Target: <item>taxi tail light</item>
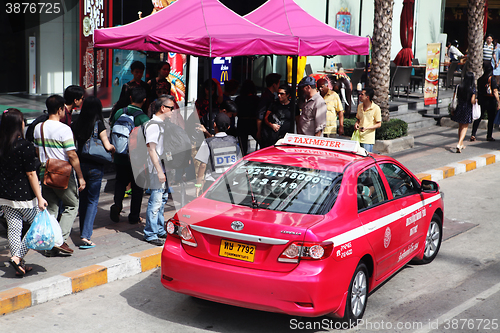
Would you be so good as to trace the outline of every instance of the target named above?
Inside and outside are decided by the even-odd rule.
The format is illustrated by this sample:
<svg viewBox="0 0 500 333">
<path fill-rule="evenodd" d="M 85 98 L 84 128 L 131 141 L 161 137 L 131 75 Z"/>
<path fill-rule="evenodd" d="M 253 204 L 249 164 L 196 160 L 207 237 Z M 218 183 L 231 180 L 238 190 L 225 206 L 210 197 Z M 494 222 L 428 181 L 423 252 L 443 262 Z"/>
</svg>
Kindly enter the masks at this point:
<svg viewBox="0 0 500 333">
<path fill-rule="evenodd" d="M 319 260 L 324 259 L 330 256 L 333 250 L 333 242 L 324 242 L 320 243 L 316 242 L 297 242 L 297 241 L 290 244 L 281 254 L 278 259 L 279 262 L 284 262 L 295 263 L 299 262 L 299 259 L 306 260 Z"/>
<path fill-rule="evenodd" d="M 182 243 L 190 246 L 197 247 L 197 242 L 192 234 L 189 226 L 182 223 L 176 219 L 172 218 L 167 221 L 166 228 L 167 233 L 181 240 Z"/>
</svg>

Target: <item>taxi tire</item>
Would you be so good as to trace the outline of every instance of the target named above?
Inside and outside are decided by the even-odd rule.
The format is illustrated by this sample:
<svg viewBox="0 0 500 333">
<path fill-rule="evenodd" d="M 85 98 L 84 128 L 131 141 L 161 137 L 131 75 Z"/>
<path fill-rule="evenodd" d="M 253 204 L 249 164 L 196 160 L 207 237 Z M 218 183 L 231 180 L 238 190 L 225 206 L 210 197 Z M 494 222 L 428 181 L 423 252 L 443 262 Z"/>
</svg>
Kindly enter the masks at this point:
<svg viewBox="0 0 500 333">
<path fill-rule="evenodd" d="M 439 252 L 442 241 L 442 223 L 441 219 L 438 215 L 434 215 L 429 225 L 426 235 L 426 239 L 424 247 L 424 253 L 422 259 L 416 259 L 412 260 L 412 263 L 419 264 L 427 264 L 433 261 Z M 434 238 L 437 236 L 438 241 L 432 254 L 428 256 L 426 256 L 428 242 L 430 241 L 430 237 Z"/>
<path fill-rule="evenodd" d="M 364 314 L 367 305 L 369 285 L 369 276 L 367 267 L 364 262 L 360 262 L 357 267 L 354 273 L 349 286 L 347 297 L 345 312 L 343 320 L 349 323 L 350 327 L 356 326 L 358 320 L 362 318 Z M 354 308 L 354 312 L 352 303 L 353 299 L 355 301 Z"/>
</svg>

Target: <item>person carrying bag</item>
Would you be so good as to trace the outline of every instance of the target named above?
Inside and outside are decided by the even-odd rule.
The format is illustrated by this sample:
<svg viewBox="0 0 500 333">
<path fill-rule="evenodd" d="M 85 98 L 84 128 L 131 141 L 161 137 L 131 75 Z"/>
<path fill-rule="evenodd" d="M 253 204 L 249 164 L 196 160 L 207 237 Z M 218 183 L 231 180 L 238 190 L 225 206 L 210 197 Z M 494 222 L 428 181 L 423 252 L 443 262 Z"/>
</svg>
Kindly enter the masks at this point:
<svg viewBox="0 0 500 333">
<path fill-rule="evenodd" d="M 54 248 L 45 254 L 49 256 L 57 255 L 58 251 L 68 254 L 74 253 L 66 242 L 70 234 L 73 224 L 78 213 L 77 209 L 79 202 L 78 191 L 82 191 L 87 186 L 80 167 L 80 162 L 76 152 L 73 134 L 70 127 L 60 121 L 65 115 L 65 101 L 63 97 L 59 95 L 52 95 L 46 99 L 46 104 L 49 117 L 45 122 L 39 124 L 35 127 L 34 134 L 35 146 L 38 150 L 40 160 L 45 166 L 45 171 L 43 177 L 42 193 L 48 204 L 47 208 L 49 213 L 54 216 L 58 216 L 59 204 L 62 200 L 63 208 L 59 222 L 62 232 L 64 241 L 61 246 L 54 246 Z M 76 174 L 78 183 L 72 170 L 71 169 L 68 177 L 67 173 L 60 175 L 63 168 L 73 169 Z M 64 184 L 59 178 L 64 178 Z"/>
<path fill-rule="evenodd" d="M 458 136 L 459 140 L 455 152 L 460 153 L 465 147 L 463 143 L 469 124 L 473 122 L 473 108 L 478 106 L 476 96 L 476 88 L 474 82 L 474 75 L 471 71 L 464 74 L 464 80 L 462 85 L 458 85 L 456 89 L 456 96 L 457 104 L 455 109 L 451 116 L 452 120 L 459 123 Z"/>
</svg>

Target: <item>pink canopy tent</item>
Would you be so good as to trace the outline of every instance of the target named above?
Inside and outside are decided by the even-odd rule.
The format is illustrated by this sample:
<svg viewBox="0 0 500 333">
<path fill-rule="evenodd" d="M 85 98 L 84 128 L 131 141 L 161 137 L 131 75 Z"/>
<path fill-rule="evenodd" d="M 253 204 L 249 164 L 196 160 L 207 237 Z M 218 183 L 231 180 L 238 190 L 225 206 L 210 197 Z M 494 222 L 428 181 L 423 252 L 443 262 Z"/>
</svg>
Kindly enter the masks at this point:
<svg viewBox="0 0 500 333">
<path fill-rule="evenodd" d="M 124 26 L 100 29 L 94 30 L 94 48 L 101 48 L 183 53 L 196 56 L 216 57 L 225 56 L 262 55 L 273 54 L 292 55 L 298 53 L 298 39 L 264 29 L 235 13 L 216 0 L 179 0 L 157 13 Z"/>
<path fill-rule="evenodd" d="M 369 38 L 351 35 L 336 29 L 318 20 L 306 12 L 292 0 L 269 0 L 260 7 L 245 16 L 249 20 L 264 28 L 287 35 L 300 38 L 300 45 L 298 53 L 299 56 L 328 55 L 365 55 L 369 54 Z"/>
</svg>

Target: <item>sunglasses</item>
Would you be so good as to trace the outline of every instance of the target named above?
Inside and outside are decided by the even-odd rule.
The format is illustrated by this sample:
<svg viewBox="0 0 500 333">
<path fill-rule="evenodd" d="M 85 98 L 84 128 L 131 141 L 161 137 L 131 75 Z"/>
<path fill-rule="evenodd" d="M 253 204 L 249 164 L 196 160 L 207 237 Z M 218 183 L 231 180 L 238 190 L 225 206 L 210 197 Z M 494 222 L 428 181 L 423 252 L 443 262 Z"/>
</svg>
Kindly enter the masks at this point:
<svg viewBox="0 0 500 333">
<path fill-rule="evenodd" d="M 171 111 L 175 110 L 174 109 L 174 106 L 172 106 L 162 105 L 167 108 Z"/>
</svg>

